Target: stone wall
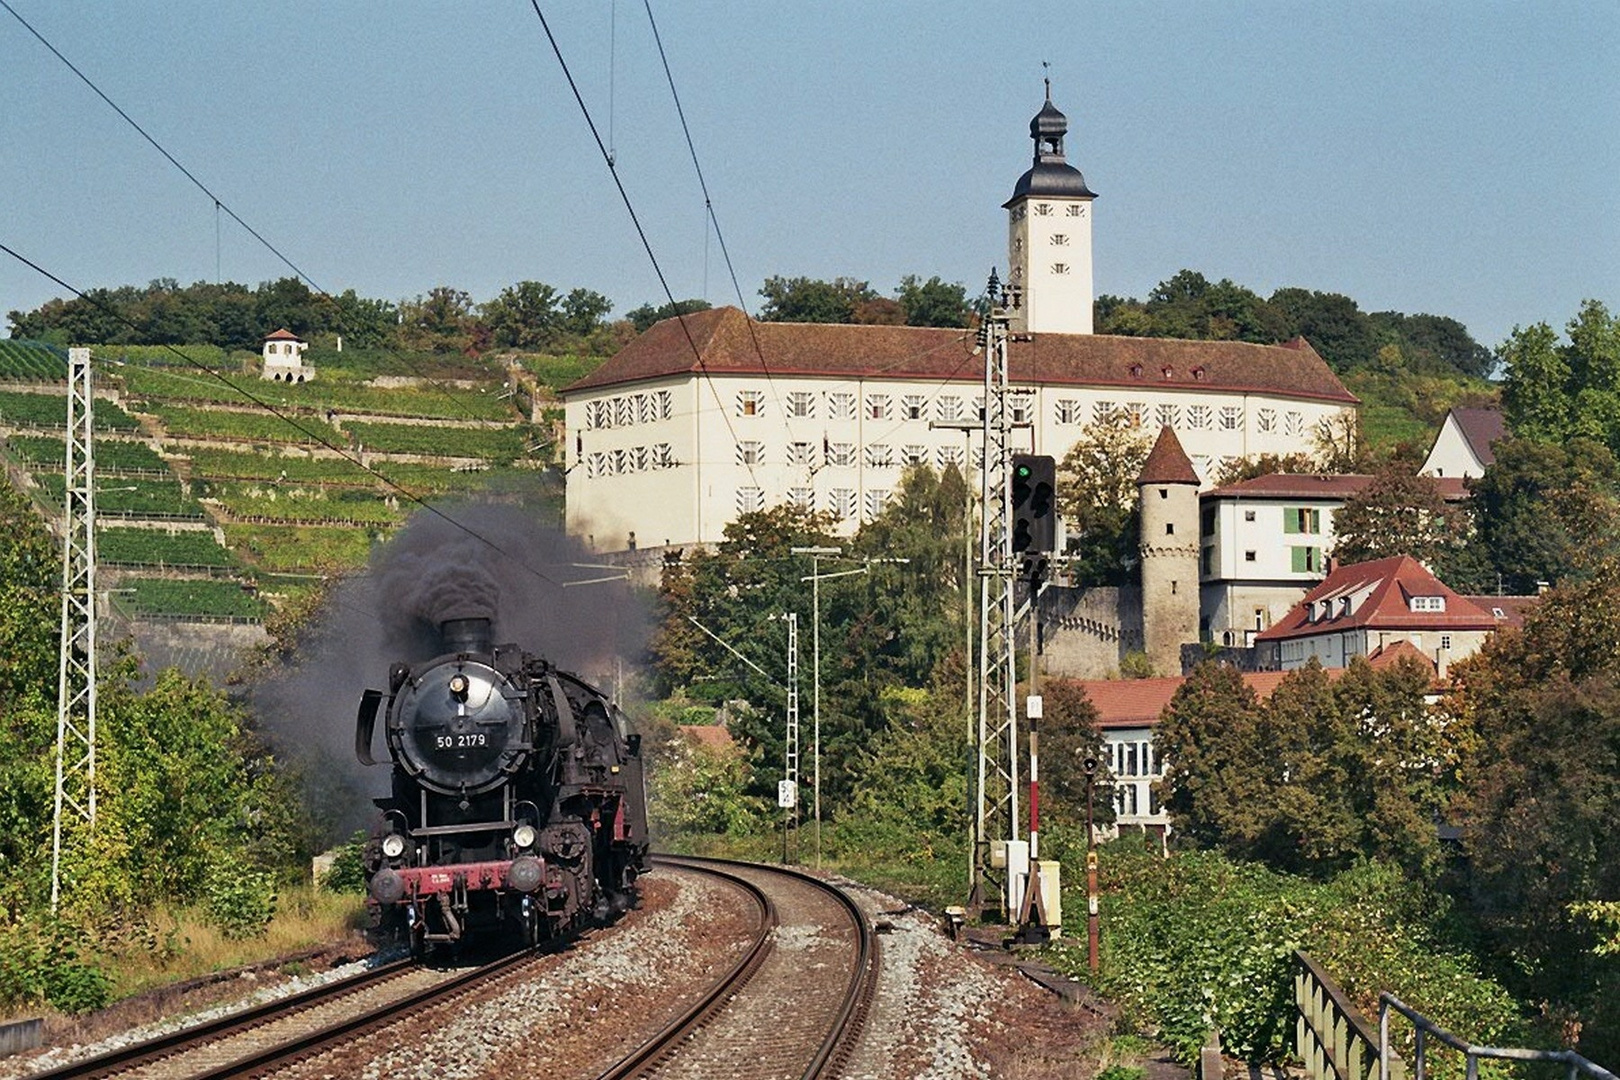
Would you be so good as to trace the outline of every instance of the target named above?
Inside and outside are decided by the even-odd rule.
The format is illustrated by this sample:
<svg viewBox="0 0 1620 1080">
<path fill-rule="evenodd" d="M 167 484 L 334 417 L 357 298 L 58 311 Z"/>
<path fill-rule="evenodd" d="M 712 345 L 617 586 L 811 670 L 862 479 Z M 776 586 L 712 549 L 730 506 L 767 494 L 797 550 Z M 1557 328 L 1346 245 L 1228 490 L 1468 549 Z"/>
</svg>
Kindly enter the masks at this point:
<svg viewBox="0 0 1620 1080">
<path fill-rule="evenodd" d="M 1041 608 L 1044 670 L 1048 675 L 1075 678 L 1105 678 L 1117 672 L 1123 655 L 1142 650 L 1142 594 L 1139 586 L 1076 588 L 1052 585 L 1043 592 Z"/>
</svg>

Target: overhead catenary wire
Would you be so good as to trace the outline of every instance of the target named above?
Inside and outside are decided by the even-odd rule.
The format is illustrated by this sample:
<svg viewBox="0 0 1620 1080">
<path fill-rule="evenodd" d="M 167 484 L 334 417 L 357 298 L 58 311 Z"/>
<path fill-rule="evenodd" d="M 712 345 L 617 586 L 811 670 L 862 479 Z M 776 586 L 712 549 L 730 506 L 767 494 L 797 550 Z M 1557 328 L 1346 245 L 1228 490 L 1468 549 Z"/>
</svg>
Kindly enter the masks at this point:
<svg viewBox="0 0 1620 1080">
<path fill-rule="evenodd" d="M 249 390 L 234 383 L 218 370 L 171 345 L 161 346 L 189 365 L 203 372 L 325 448 L 369 474 L 401 496 L 509 560 L 515 566 L 552 585 L 561 585 L 556 579 L 525 562 L 518 554 L 511 552 L 363 461 L 359 455 L 335 443 Z M 83 300 L 97 307 L 112 318 L 138 330 L 138 325 L 111 305 L 87 294 L 48 269 L 0 241 L 0 251 Z"/>
<path fill-rule="evenodd" d="M 667 277 L 652 247 L 650 240 L 618 171 L 614 156 L 605 143 L 538 1 L 530 0 L 533 9 L 608 170 L 661 287 L 671 307 L 731 435 L 733 443 L 738 441 L 735 429 L 699 346 L 684 315 L 680 311 Z M 757 488 L 759 481 L 752 464 L 748 464 L 749 475 Z"/>
<path fill-rule="evenodd" d="M 227 204 L 107 94 L 87 75 L 14 8 L 8 0 L 0 0 L 0 7 L 4 7 L 20 24 L 197 188 L 213 202 L 215 214 L 216 250 L 216 280 L 221 276 L 219 217 L 221 210 L 270 252 L 325 301 L 335 305 L 337 300 L 289 257 Z M 444 384 L 422 373 L 420 369 L 400 354 L 384 349 L 395 361 L 438 391 L 471 419 L 472 414 Z"/>
</svg>

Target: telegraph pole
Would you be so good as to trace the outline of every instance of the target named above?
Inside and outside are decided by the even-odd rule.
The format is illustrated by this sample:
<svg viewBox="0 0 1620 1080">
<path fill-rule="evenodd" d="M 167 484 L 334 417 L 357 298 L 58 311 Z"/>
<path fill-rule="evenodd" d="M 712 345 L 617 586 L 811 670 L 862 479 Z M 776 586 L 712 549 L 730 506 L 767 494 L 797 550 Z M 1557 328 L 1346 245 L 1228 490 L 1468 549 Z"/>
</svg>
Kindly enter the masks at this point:
<svg viewBox="0 0 1620 1080">
<path fill-rule="evenodd" d="M 86 348 L 69 349 L 69 381 L 65 446 L 62 601 L 59 652 L 58 708 L 52 850 L 51 905 L 53 913 L 59 909 L 64 846 L 72 847 L 86 827 L 93 827 L 96 816 L 96 624 L 93 408 L 90 350 Z"/>
</svg>

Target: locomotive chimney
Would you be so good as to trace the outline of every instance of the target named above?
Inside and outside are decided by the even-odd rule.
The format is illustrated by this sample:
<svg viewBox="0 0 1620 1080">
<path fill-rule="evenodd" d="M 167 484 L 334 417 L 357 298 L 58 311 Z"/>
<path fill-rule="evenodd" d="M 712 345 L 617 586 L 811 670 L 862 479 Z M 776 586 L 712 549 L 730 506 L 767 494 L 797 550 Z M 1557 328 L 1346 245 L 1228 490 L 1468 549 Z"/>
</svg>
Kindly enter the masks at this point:
<svg viewBox="0 0 1620 1080">
<path fill-rule="evenodd" d="M 493 647 L 492 621 L 486 617 L 448 619 L 440 623 L 440 632 L 446 651 L 452 653 L 490 653 Z"/>
</svg>

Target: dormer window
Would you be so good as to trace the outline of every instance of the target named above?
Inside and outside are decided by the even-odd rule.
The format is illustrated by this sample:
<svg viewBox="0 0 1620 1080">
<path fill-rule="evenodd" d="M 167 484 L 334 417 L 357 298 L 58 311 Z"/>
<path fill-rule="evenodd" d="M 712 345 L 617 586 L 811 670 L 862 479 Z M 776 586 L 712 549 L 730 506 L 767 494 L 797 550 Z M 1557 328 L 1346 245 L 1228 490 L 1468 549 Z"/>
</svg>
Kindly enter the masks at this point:
<svg viewBox="0 0 1620 1080">
<path fill-rule="evenodd" d="M 1202 366 L 1197 366 L 1192 369 L 1192 376 L 1195 381 L 1204 381 L 1206 372 Z"/>
<path fill-rule="evenodd" d="M 1445 598 L 1441 596 L 1411 596 L 1409 603 L 1409 610 L 1413 612 L 1445 612 Z"/>
<path fill-rule="evenodd" d="M 1133 364 L 1130 368 L 1130 374 L 1132 378 L 1139 379 L 1142 377 L 1143 371 L 1142 365 L 1138 364 Z"/>
<path fill-rule="evenodd" d="M 1161 372 L 1163 379 L 1168 380 L 1172 379 L 1174 375 L 1173 367 L 1165 366 Z"/>
<path fill-rule="evenodd" d="M 1343 617 L 1350 615 L 1352 608 L 1351 596 L 1347 595 L 1340 598 L 1340 616 Z"/>
</svg>

